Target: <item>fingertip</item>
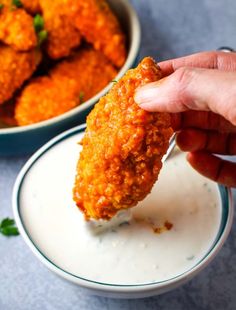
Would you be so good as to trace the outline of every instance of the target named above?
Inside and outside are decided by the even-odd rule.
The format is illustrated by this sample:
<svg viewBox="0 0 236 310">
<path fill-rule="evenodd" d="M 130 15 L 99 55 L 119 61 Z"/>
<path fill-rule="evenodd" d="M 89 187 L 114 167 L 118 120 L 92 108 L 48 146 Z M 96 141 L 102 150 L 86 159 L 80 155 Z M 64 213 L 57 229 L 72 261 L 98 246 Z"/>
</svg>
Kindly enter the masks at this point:
<svg viewBox="0 0 236 310">
<path fill-rule="evenodd" d="M 141 107 L 145 109 L 146 106 L 150 106 L 150 102 L 151 103 L 155 100 L 156 96 L 156 83 L 150 83 L 136 89 L 134 96 L 134 101 Z"/>
<path fill-rule="evenodd" d="M 186 157 L 187 160 L 190 164 L 193 158 L 193 153 L 192 152 L 188 152 L 186 156 Z"/>
<path fill-rule="evenodd" d="M 164 78 L 152 83 L 149 83 L 141 87 L 136 89 L 134 96 L 134 101 L 143 109 L 152 112 L 165 112 L 166 110 L 165 103 L 166 105 L 166 98 L 164 95 L 164 101 L 163 98 L 162 91 L 162 87 L 160 87 L 164 82 L 166 78 Z"/>
<path fill-rule="evenodd" d="M 192 129 L 187 129 L 179 132 L 176 136 L 176 142 L 179 147 L 182 151 L 189 151 L 193 152 L 194 151 L 202 150 L 205 148 L 207 141 L 207 135 L 203 132 L 198 130 Z"/>
<path fill-rule="evenodd" d="M 211 179 L 215 181 L 217 178 L 219 167 L 221 161 L 222 160 L 208 152 L 204 151 L 198 151 L 194 152 L 189 152 L 187 155 L 187 160 L 194 169 L 199 173 L 205 176 L 206 177 Z"/>
<path fill-rule="evenodd" d="M 220 158 L 210 153 L 202 151 L 197 152 L 191 152 L 187 154 L 187 160 L 190 164 L 197 172 L 210 179 L 214 181 L 229 187 L 236 187 L 236 163 L 228 161 L 223 160 Z"/>
</svg>

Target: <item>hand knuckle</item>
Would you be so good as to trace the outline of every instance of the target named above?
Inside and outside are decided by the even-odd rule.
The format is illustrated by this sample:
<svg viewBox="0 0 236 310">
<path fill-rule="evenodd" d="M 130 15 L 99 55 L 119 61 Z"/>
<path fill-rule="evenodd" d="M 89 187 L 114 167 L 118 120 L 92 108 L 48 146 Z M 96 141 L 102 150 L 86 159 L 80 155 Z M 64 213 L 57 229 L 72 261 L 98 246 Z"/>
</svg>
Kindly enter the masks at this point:
<svg viewBox="0 0 236 310">
<path fill-rule="evenodd" d="M 177 70 L 176 71 L 176 82 L 182 86 L 183 87 L 185 87 L 191 82 L 193 73 L 193 69 L 188 67 L 182 67 Z"/>
</svg>

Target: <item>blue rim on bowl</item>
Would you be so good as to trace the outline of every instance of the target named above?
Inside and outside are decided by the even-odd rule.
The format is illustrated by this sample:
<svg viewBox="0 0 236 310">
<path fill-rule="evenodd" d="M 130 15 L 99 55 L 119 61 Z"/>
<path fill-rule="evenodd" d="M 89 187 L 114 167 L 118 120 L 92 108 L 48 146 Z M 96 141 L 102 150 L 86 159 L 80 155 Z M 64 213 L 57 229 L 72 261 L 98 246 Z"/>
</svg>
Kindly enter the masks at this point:
<svg viewBox="0 0 236 310">
<path fill-rule="evenodd" d="M 75 126 L 84 122 L 87 115 L 99 98 L 105 95 L 112 86 L 112 82 L 93 97 L 79 106 L 63 114 L 48 120 L 42 121 L 42 122 L 26 126 L 18 127 L 0 128 L 0 156 L 10 155 L 25 154 L 32 152 L 45 143 L 54 136 L 67 129 Z M 124 27 L 125 27 L 128 34 L 129 42 L 128 53 L 126 61 L 121 69 L 115 79 L 120 79 L 126 71 L 137 64 L 137 60 L 140 47 L 141 37 L 141 28 L 139 19 L 134 9 L 127 0 L 120 0 L 119 2 L 112 0 L 108 0 L 108 1 Z"/>
<path fill-rule="evenodd" d="M 219 185 L 219 192 L 221 199 L 222 212 L 221 213 L 221 221 L 218 233 L 211 247 L 202 259 L 197 262 L 195 266 L 183 273 L 170 279 L 162 281 L 142 284 L 119 285 L 99 282 L 80 277 L 64 270 L 55 264 L 40 251 L 34 243 L 24 224 L 21 213 L 19 198 L 21 187 L 25 177 L 32 166 L 41 156 L 51 148 L 62 141 L 85 130 L 86 126 L 87 125 L 83 124 L 67 131 L 59 135 L 50 141 L 36 152 L 29 160 L 22 169 L 16 180 L 13 192 L 13 205 L 15 220 L 22 236 L 35 255 L 51 270 L 60 276 L 87 289 L 97 294 L 105 296 L 125 298 L 138 298 L 156 295 L 172 289 L 189 280 L 200 271 L 208 265 L 222 247 L 230 231 L 232 224 L 234 211 L 231 190 L 223 186 Z"/>
</svg>

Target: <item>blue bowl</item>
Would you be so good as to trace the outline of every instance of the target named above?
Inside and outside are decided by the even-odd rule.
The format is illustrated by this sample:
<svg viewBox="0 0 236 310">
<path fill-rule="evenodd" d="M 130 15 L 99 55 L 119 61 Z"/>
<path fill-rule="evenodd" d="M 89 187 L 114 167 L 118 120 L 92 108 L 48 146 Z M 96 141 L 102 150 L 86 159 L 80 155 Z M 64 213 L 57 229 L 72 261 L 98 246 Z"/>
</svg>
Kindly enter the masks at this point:
<svg viewBox="0 0 236 310">
<path fill-rule="evenodd" d="M 88 114 L 100 97 L 104 96 L 112 86 L 112 82 L 105 87 L 105 88 L 92 98 L 74 109 L 54 118 L 31 125 L 19 127 L 14 127 L 0 128 L 0 156 L 21 155 L 32 153 L 34 151 L 53 137 L 63 131 L 79 124 L 84 123 Z M 120 21 L 128 38 L 128 44 L 129 42 L 127 60 L 115 79 L 121 78 L 128 69 L 136 65 L 140 46 L 141 34 L 141 30 L 139 20 L 137 14 L 127 0 L 122 0 L 118 1 L 114 0 L 109 0 L 110 5 Z"/>
</svg>

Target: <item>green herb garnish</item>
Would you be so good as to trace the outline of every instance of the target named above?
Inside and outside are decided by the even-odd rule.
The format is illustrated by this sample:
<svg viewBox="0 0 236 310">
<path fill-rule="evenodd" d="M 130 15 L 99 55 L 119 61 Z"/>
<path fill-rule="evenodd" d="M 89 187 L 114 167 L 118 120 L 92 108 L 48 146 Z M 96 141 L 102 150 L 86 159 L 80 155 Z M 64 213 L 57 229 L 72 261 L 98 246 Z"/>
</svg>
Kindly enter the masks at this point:
<svg viewBox="0 0 236 310">
<path fill-rule="evenodd" d="M 38 33 L 42 30 L 44 29 L 44 21 L 43 17 L 39 14 L 36 14 L 35 18 L 34 16 L 34 26 L 36 33 Z"/>
<path fill-rule="evenodd" d="M 81 103 L 83 103 L 84 97 L 84 92 L 81 91 L 79 95 L 80 104 Z"/>
<path fill-rule="evenodd" d="M 42 46 L 40 45 L 46 40 L 48 36 L 48 32 L 44 29 L 44 21 L 43 17 L 39 14 L 37 14 L 34 18 L 34 24 L 35 32 L 37 33 L 38 39 L 38 46 Z"/>
<path fill-rule="evenodd" d="M 21 1 L 19 0 L 12 0 L 12 5 L 16 6 L 18 8 L 23 7 L 23 5 Z"/>
<path fill-rule="evenodd" d="M 40 45 L 46 40 L 48 36 L 48 32 L 45 30 L 41 30 L 38 34 L 38 46 L 42 46 Z"/>
<path fill-rule="evenodd" d="M 113 83 L 117 83 L 119 81 L 115 80 L 110 81 Z"/>
<path fill-rule="evenodd" d="M 0 4 L 0 10 L 4 8 L 4 4 Z"/>
<path fill-rule="evenodd" d="M 1 233 L 6 236 L 15 236 L 19 235 L 19 233 L 18 229 L 15 225 L 15 221 L 14 220 L 9 218 L 6 218 L 2 220 L 0 224 L 0 233 Z"/>
</svg>

